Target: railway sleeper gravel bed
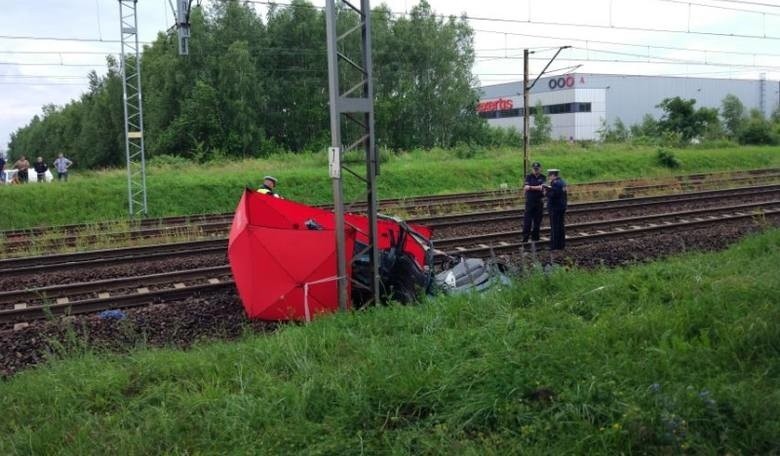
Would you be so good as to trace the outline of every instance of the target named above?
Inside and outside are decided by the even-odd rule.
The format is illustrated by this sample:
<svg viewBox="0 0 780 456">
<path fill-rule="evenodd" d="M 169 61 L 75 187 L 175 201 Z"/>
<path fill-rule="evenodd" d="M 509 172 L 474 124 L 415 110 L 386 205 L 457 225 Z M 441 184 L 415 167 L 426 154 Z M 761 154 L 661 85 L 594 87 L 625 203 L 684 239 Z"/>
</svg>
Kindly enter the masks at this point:
<svg viewBox="0 0 780 456">
<path fill-rule="evenodd" d="M 0 238 L 4 239 L 7 248 L 19 249 L 29 244 L 30 236 L 52 235 L 51 242 L 63 245 L 83 245 L 96 236 L 95 231 L 110 230 L 103 235 L 119 238 L 140 239 L 153 236 L 174 235 L 179 232 L 188 233 L 201 230 L 207 235 L 217 232 L 223 224 L 229 224 L 233 214 L 218 213 L 188 216 L 179 216 L 144 220 L 123 231 L 112 232 L 112 227 L 121 226 L 126 222 L 107 222 L 0 231 Z M 702 190 L 715 187 L 724 182 L 730 186 L 777 182 L 780 177 L 779 169 L 761 169 L 735 173 L 700 174 L 653 180 L 610 181 L 576 184 L 571 186 L 573 200 L 608 194 L 625 198 L 641 197 L 653 190 L 672 190 L 676 193 L 693 190 Z M 396 209 L 413 213 L 446 214 L 464 206 L 472 210 L 515 206 L 521 197 L 517 189 L 451 194 L 381 200 L 381 210 Z M 624 185 L 619 192 L 609 192 L 597 191 L 602 187 L 616 186 Z M 703 180 L 708 176 L 717 176 L 716 180 Z M 83 230 L 93 231 L 87 234 L 78 234 Z M 364 210 L 357 204 L 355 210 Z M 319 205 L 325 209 L 329 205 Z"/>
<path fill-rule="evenodd" d="M 29 237 L 4 241 L 4 253 L 7 258 L 17 257 L 27 249 L 34 248 L 38 250 L 69 248 L 99 242 L 104 244 L 111 241 L 132 243 L 138 241 L 180 235 L 192 239 L 217 238 L 226 236 L 232 222 L 230 217 L 216 220 L 210 220 L 194 226 L 185 226 L 179 225 L 152 227 L 144 227 L 137 230 L 122 232 L 109 232 L 104 234 L 70 235 L 59 238 L 48 238 L 42 241 L 32 241 Z M 608 217 L 615 212 L 622 211 L 639 214 L 664 210 L 671 206 L 709 205 L 734 200 L 751 201 L 764 197 L 780 194 L 780 186 L 770 187 L 763 189 L 736 189 L 728 191 L 696 192 L 687 194 L 667 195 L 659 200 L 657 196 L 623 200 L 610 200 L 593 202 L 573 203 L 570 215 L 576 214 L 584 219 L 573 219 L 575 222 Z M 453 236 L 459 233 L 467 234 L 474 224 L 479 221 L 477 228 L 484 227 L 486 223 L 500 224 L 517 223 L 522 217 L 524 210 L 515 208 L 433 217 L 413 218 L 409 221 L 425 224 L 437 230 L 446 230 L 446 236 Z M 592 209 L 597 207 L 602 209 L 598 211 Z"/>
<path fill-rule="evenodd" d="M 74 255 L 55 255 L 41 258 L 35 257 L 19 260 L 0 261 L 0 279 L 0 290 L 16 290 L 26 288 L 37 288 L 122 277 L 156 274 L 187 269 L 193 269 L 211 266 L 224 265 L 226 260 L 224 240 L 198 242 L 198 249 L 192 249 L 189 243 L 172 244 L 139 248 L 121 249 L 118 258 L 111 258 L 105 263 L 100 262 L 103 257 L 116 254 L 116 251 L 96 251 L 75 255 L 79 258 L 84 257 L 90 261 L 77 267 L 66 262 Z M 440 230 L 436 232 L 435 242 L 446 249 L 458 247 L 455 237 L 472 237 L 476 235 L 484 235 L 483 240 L 506 238 L 509 242 L 519 240 L 519 219 L 504 223 L 509 229 L 501 230 L 501 224 L 489 223 L 473 224 L 466 229 Z M 584 226 L 598 226 L 598 220 L 593 222 L 581 221 L 567 212 L 569 233 L 578 228 L 578 224 Z M 770 194 L 754 194 L 751 199 L 759 200 Z M 745 209 L 762 201 L 741 204 Z M 171 252 L 187 252 L 171 258 Z M 587 221 L 591 212 L 582 212 Z M 607 225 L 614 222 L 601 220 Z M 141 256 L 131 256 L 140 252 Z M 662 219 L 668 216 L 655 216 Z M 594 218 L 601 218 L 602 213 Z M 686 206 L 696 205 L 692 202 Z M 721 201 L 713 199 L 709 202 Z"/>
<path fill-rule="evenodd" d="M 618 206 L 594 209 L 579 209 L 576 204 L 571 205 L 566 214 L 567 224 L 571 224 L 600 221 L 606 221 L 620 217 L 634 217 L 667 213 L 671 211 L 681 211 L 714 208 L 731 204 L 750 204 L 780 198 L 780 189 L 773 191 L 764 191 L 751 194 L 743 194 L 702 199 L 678 200 L 669 201 L 666 205 L 653 203 L 648 205 Z M 435 236 L 439 238 L 460 237 L 495 232 L 521 229 L 523 222 L 523 210 L 512 210 L 510 211 L 495 211 L 483 214 L 482 218 L 477 221 L 460 220 L 456 218 L 451 222 L 442 221 L 438 224 L 426 224 L 433 228 Z M 546 210 L 541 224 L 546 225 L 548 222 Z"/>
<path fill-rule="evenodd" d="M 760 217 L 766 214 L 780 211 L 780 200 L 774 200 L 748 204 L 665 213 L 577 223 L 566 223 L 567 241 L 576 242 L 586 242 L 595 238 L 620 236 L 624 233 L 664 230 L 682 224 L 706 224 L 725 219 L 748 217 Z M 509 243 L 520 246 L 521 230 L 508 231 L 459 237 L 439 239 L 433 243 L 439 249 L 456 252 L 478 252 L 487 244 L 500 249 Z M 549 226 L 545 226 L 540 232 L 542 244 L 549 241 Z"/>
<path fill-rule="evenodd" d="M 235 292 L 229 289 L 217 292 L 206 293 L 177 302 L 171 302 L 126 310 L 123 320 L 103 319 L 95 315 L 72 316 L 32 322 L 29 326 L 20 330 L 0 330 L 0 375 L 7 376 L 27 367 L 74 352 L 83 352 L 85 346 L 99 351 L 124 352 L 139 346 L 169 346 L 186 348 L 199 341 L 236 338 L 247 332 L 273 332 L 278 324 L 247 320 Z M 748 234 L 760 231 L 769 226 L 780 226 L 780 217 L 776 214 L 770 214 L 765 219 L 747 218 L 730 219 L 719 224 L 704 226 L 689 226 L 671 230 L 640 233 L 613 243 L 606 239 L 595 242 L 569 246 L 564 255 L 556 258 L 545 258 L 550 252 L 539 251 L 536 256 L 531 252 L 518 250 L 507 255 L 519 266 L 536 260 L 542 263 L 551 261 L 566 266 L 600 267 L 625 265 L 684 252 L 721 249 Z"/>
<path fill-rule="evenodd" d="M 185 275 L 148 278 L 150 284 L 124 293 L 108 293 L 80 300 L 71 300 L 67 297 L 58 298 L 54 303 L 45 301 L 36 305 L 30 305 L 26 302 L 0 311 L 0 323 L 7 324 L 14 323 L 16 329 L 26 326 L 30 321 L 52 315 L 91 313 L 111 308 L 127 308 L 174 300 L 203 292 L 228 289 L 234 286 L 228 269 L 210 268 L 204 270 L 180 272 Z M 641 218 L 641 225 L 634 219 L 615 221 L 608 227 L 598 222 L 590 224 L 588 228 L 574 227 L 575 234 L 566 238 L 569 246 L 607 239 L 612 242 L 622 238 L 669 230 L 696 228 L 701 226 L 724 223 L 732 220 L 751 219 L 759 221 L 771 217 L 780 216 L 780 202 L 776 202 L 779 207 L 764 210 L 759 217 L 745 209 L 723 208 L 715 215 L 704 216 L 701 212 L 680 214 L 662 223 L 654 223 L 653 219 Z M 540 242 L 528 244 L 506 242 L 499 239 L 518 239 L 515 232 L 482 236 L 483 243 L 478 243 L 470 247 L 457 247 L 458 243 L 468 242 L 475 243 L 473 239 L 452 239 L 445 249 L 451 254 L 458 254 L 469 257 L 486 257 L 511 254 L 520 250 L 540 248 L 549 242 L 544 236 Z M 144 280 L 144 278 L 124 278 L 118 282 Z M 87 283 L 72 286 L 78 289 L 88 287 Z M 13 293 L 4 293 L 0 298 L 13 297 Z M 151 283 L 155 281 L 158 289 L 152 290 Z M 188 279 L 193 283 L 187 285 L 181 281 Z M 99 284 L 93 290 L 101 290 L 103 284 Z M 120 285 L 119 290 L 127 290 Z"/>
<path fill-rule="evenodd" d="M 224 249 L 217 253 L 194 253 L 190 255 L 162 258 L 150 261 L 141 259 L 131 262 L 117 263 L 106 266 L 87 265 L 76 268 L 54 268 L 49 271 L 11 274 L 0 273 L 0 290 L 15 290 L 27 288 L 35 288 L 111 279 L 119 277 L 125 277 L 149 275 L 181 270 L 202 268 L 226 264 L 226 254 Z"/>
<path fill-rule="evenodd" d="M 98 266 L 162 258 L 173 255 L 186 256 L 197 254 L 215 254 L 224 248 L 225 239 L 210 239 L 206 240 L 181 242 L 122 248 L 28 257 L 0 260 L 0 278 L 58 270 L 76 262 Z M 640 204 L 645 207 L 649 206 L 662 207 L 667 204 L 662 197 L 651 197 L 638 200 L 626 201 L 613 201 L 572 204 L 568 214 L 593 211 L 597 208 L 612 207 L 635 207 Z M 505 213 L 496 215 L 495 211 L 484 213 L 423 219 L 419 218 L 410 221 L 432 225 L 435 229 L 437 225 L 463 223 L 464 219 L 468 219 L 468 224 L 476 225 L 475 218 L 479 218 L 481 226 L 490 227 L 490 220 L 496 220 L 496 217 L 505 217 Z M 762 195 L 767 197 L 780 191 L 780 185 L 738 189 L 740 194 L 745 194 L 747 199 L 758 198 Z M 700 192 L 694 194 L 670 197 L 676 201 L 693 201 L 703 198 L 713 201 L 720 200 L 723 195 L 719 192 Z M 731 197 L 735 194 L 731 192 L 727 194 Z"/>
</svg>

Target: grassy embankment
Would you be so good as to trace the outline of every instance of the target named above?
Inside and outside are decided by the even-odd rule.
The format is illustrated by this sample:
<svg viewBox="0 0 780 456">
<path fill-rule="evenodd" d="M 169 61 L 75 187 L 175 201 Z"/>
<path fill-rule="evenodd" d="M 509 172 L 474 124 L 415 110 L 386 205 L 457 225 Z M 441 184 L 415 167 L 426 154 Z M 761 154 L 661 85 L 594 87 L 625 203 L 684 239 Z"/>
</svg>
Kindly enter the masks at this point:
<svg viewBox="0 0 780 456">
<path fill-rule="evenodd" d="M 322 318 L 305 327 L 286 327 L 273 336 L 249 335 L 239 342 L 204 343 L 187 352 L 140 348 L 124 356 L 81 352 L 0 383 L 0 453 L 5 454 L 275 454 L 404 454 L 536 454 L 644 452 L 670 454 L 768 454 L 780 448 L 780 279 L 780 230 L 749 238 L 725 253 L 694 254 L 664 262 L 602 272 L 558 271 L 550 275 L 534 274 L 517 287 L 484 296 L 433 300 L 421 306 L 384 308 Z"/>
<path fill-rule="evenodd" d="M 147 173 L 150 216 L 180 215 L 232 211 L 244 186 L 257 186 L 264 174 L 272 174 L 280 178 L 280 191 L 285 197 L 311 203 L 329 202 L 331 198 L 326 153 L 278 156 L 267 159 L 204 165 L 192 164 L 151 166 Z M 570 183 L 589 181 L 659 176 L 780 166 L 780 147 L 691 148 L 673 151 L 683 165 L 673 171 L 657 164 L 656 149 L 651 147 L 606 145 L 586 148 L 577 145 L 555 144 L 535 149 L 532 159 L 541 161 L 545 167 L 559 167 Z M 122 169 L 84 173 L 75 168 L 67 185 L 45 186 L 30 185 L 0 188 L 0 229 L 99 221 L 126 217 L 126 177 Z M 517 149 L 504 148 L 463 153 L 439 150 L 410 152 L 389 157 L 382 167 L 379 189 L 381 197 L 396 197 L 498 188 L 501 183 L 518 186 L 522 172 L 521 155 Z M 347 180 L 353 193 L 357 194 L 358 181 Z"/>
</svg>

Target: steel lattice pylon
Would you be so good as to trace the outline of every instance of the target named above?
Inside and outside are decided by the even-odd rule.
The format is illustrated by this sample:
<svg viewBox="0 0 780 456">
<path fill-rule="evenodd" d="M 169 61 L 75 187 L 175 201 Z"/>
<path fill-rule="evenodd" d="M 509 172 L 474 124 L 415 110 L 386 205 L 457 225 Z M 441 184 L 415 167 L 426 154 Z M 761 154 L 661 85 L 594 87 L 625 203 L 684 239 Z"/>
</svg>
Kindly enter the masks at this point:
<svg viewBox="0 0 780 456">
<path fill-rule="evenodd" d="M 374 128 L 374 98 L 372 76 L 371 15 L 369 0 L 361 0 L 359 7 L 347 0 L 337 0 L 343 10 L 339 11 L 336 6 L 336 0 L 326 0 L 326 21 L 330 111 L 332 146 L 329 151 L 330 174 L 332 182 L 336 222 L 339 305 L 343 311 L 348 307 L 347 269 L 347 261 L 352 261 L 359 256 L 368 253 L 372 278 L 369 293 L 374 303 L 378 303 L 380 296 L 379 251 L 377 244 L 377 204 L 376 177 L 379 173 Z M 346 252 L 343 189 L 341 174 L 343 169 L 366 184 L 365 193 L 369 221 L 368 244 L 365 250 L 358 252 Z M 364 149 L 366 170 L 364 175 L 345 166 L 342 159 L 345 153 L 360 148 Z M 347 19 L 349 14 L 357 18 L 357 22 L 348 26 L 339 34 L 339 18 Z M 349 136 L 348 141 L 342 141 L 342 132 Z M 352 49 L 353 56 L 347 55 L 347 49 Z M 353 286 L 362 287 L 360 283 L 353 281 Z M 342 119 L 349 121 L 342 126 Z"/>
<path fill-rule="evenodd" d="M 140 64 L 140 52 L 137 31 L 137 15 L 136 10 L 137 0 L 119 0 L 121 36 L 121 70 L 123 86 L 125 137 L 128 184 L 129 213 L 131 217 L 147 215 L 147 202 L 144 141 Z"/>
</svg>

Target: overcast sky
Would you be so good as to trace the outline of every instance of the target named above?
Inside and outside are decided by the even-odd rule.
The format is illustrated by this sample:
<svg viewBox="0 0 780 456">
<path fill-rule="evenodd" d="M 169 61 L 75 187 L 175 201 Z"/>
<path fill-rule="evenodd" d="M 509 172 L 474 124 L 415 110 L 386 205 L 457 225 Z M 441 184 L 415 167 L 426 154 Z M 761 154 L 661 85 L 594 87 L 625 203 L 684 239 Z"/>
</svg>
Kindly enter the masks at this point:
<svg viewBox="0 0 780 456">
<path fill-rule="evenodd" d="M 769 80 L 780 80 L 780 0 L 635 0 L 429 0 L 435 11 L 442 14 L 467 14 L 476 33 L 477 62 L 473 71 L 484 85 L 521 79 L 523 47 L 537 48 L 531 66 L 532 73 L 540 71 L 557 46 L 571 45 L 550 68 L 564 73 L 567 66 L 581 64 L 579 72 L 692 76 L 727 78 L 759 78 L 763 72 Z M 24 125 L 47 103 L 64 104 L 83 93 L 87 84 L 86 74 L 93 69 L 104 73 L 105 54 L 119 53 L 119 33 L 118 2 L 114 0 L 0 0 L 0 150 L 4 149 L 11 132 Z M 152 41 L 157 33 L 171 26 L 173 19 L 167 0 L 138 0 L 139 32 L 142 41 Z M 416 5 L 417 0 L 385 0 L 393 11 L 404 12 Z M 94 39 L 103 41 L 68 41 L 13 39 L 20 36 Z M 599 27 L 576 27 L 563 24 L 595 25 Z M 324 0 L 313 0 L 314 5 L 324 6 Z M 256 4 L 258 11 L 265 12 L 266 6 Z M 667 30 L 689 31 L 694 33 L 674 33 Z M 653 32 L 646 29 L 663 29 L 667 32 Z M 632 62 L 617 63 L 613 60 L 628 60 Z M 735 35 L 755 36 L 760 38 L 740 37 Z"/>
</svg>

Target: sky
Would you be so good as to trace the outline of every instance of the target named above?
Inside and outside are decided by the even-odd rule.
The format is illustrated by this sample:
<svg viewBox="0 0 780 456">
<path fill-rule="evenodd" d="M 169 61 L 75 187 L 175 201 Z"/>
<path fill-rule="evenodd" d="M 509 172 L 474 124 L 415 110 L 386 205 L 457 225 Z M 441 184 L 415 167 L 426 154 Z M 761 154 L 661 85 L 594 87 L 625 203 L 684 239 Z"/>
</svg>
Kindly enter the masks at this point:
<svg viewBox="0 0 780 456">
<path fill-rule="evenodd" d="M 522 48 L 532 48 L 531 74 L 539 73 L 559 46 L 569 46 L 548 69 L 556 73 L 571 72 L 658 75 L 758 79 L 762 73 L 769 80 L 780 81 L 780 0 L 524 0 L 428 0 L 438 14 L 467 15 L 475 32 L 476 62 L 473 71 L 483 85 L 522 79 Z M 118 0 L 0 0 L 0 123 L 0 152 L 6 148 L 10 133 L 23 126 L 48 103 L 63 105 L 78 97 L 87 87 L 87 73 L 92 70 L 105 74 L 105 55 L 120 52 Z M 168 0 L 137 0 L 140 41 L 151 41 L 174 23 Z M 404 13 L 417 4 L 417 0 L 384 0 L 393 12 Z M 266 13 L 267 5 L 252 4 L 261 14 Z M 324 6 L 324 0 L 312 0 L 313 5 Z M 54 41 L 39 38 L 61 38 Z"/>
</svg>

